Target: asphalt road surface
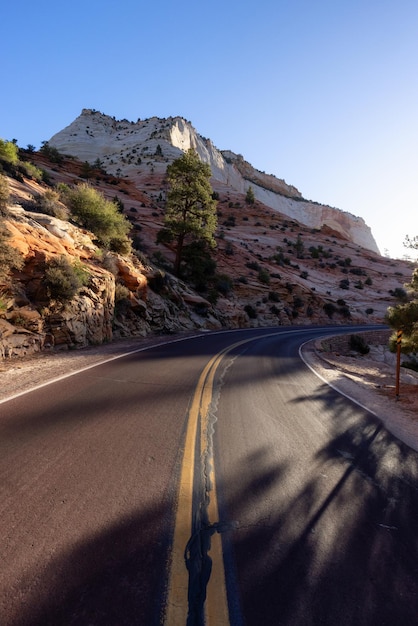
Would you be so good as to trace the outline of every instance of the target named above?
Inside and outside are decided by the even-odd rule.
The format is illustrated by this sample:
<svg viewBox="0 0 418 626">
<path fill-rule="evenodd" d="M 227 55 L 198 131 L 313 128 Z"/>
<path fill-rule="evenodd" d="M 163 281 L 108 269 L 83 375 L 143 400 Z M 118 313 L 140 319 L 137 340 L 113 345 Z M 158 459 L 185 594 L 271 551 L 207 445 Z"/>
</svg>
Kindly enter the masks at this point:
<svg viewBox="0 0 418 626">
<path fill-rule="evenodd" d="M 299 346 L 312 337 L 335 333 L 336 329 L 280 328 L 214 333 L 134 352 L 0 404 L 0 625 L 5 626 L 203 626 L 282 626 L 417 626 L 418 619 L 418 454 L 391 436 L 376 418 L 326 385 L 299 358 Z"/>
</svg>

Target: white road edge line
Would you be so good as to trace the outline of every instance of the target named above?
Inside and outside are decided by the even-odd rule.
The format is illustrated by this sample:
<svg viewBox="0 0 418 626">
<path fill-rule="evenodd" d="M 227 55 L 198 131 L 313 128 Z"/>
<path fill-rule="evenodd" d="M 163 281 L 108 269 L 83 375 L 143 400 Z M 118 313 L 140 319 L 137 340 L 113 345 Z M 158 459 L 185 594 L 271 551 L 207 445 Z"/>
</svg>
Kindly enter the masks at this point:
<svg viewBox="0 0 418 626">
<path fill-rule="evenodd" d="M 310 370 L 321 380 L 335 391 L 348 399 L 364 410 L 376 417 L 376 418 L 381 419 L 381 417 L 377 413 L 360 402 L 340 389 L 335 385 L 331 382 L 327 380 L 311 365 L 303 355 L 303 348 L 313 340 L 308 340 L 302 344 L 299 348 L 299 355 L 301 359 Z M 314 340 L 321 339 L 329 338 L 329 335 L 324 335 L 323 337 L 319 337 Z"/>
<path fill-rule="evenodd" d="M 75 375 L 88 370 L 118 359 L 137 353 L 159 347 L 166 345 L 170 343 L 176 343 L 184 340 L 205 336 L 201 334 L 174 339 L 170 341 L 163 341 L 157 344 L 146 346 L 107 358 L 105 358 L 101 361 L 95 363 L 78 369 L 54 378 L 30 388 L 0 400 L 0 404 L 2 404 L 24 395 Z"/>
</svg>

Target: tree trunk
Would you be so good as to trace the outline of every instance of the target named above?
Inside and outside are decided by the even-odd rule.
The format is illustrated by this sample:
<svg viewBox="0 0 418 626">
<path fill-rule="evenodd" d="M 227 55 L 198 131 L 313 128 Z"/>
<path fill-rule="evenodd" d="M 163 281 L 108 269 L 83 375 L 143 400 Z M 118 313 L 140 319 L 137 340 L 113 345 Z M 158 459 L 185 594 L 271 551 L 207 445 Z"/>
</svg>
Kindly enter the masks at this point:
<svg viewBox="0 0 418 626">
<path fill-rule="evenodd" d="M 176 251 L 176 255 L 174 265 L 174 273 L 178 278 L 180 274 L 180 266 L 181 262 L 183 245 L 184 241 L 184 235 L 180 235 L 178 238 Z"/>
</svg>

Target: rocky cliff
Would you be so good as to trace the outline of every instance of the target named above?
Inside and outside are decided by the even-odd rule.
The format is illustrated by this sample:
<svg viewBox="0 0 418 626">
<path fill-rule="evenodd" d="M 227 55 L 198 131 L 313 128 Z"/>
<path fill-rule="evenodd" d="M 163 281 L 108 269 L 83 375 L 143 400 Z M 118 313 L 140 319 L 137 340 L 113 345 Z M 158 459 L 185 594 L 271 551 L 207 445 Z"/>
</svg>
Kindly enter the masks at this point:
<svg viewBox="0 0 418 626">
<path fill-rule="evenodd" d="M 246 162 L 243 157 L 229 150 L 219 151 L 210 140 L 199 135 L 190 122 L 178 116 L 162 119 L 155 117 L 134 122 L 119 120 L 90 109 L 84 109 L 81 114 L 67 127 L 53 136 L 48 143 L 63 154 L 72 155 L 91 164 L 100 162 L 105 170 L 115 175 L 123 175 L 138 183 L 151 173 L 163 175 L 168 164 L 190 148 L 195 148 L 202 160 L 210 165 L 212 173 L 212 185 L 215 190 L 222 191 L 226 189 L 244 194 L 251 185 L 256 199 L 276 211 L 307 226 L 320 229 L 325 225 L 354 243 L 368 250 L 379 253 L 374 237 L 362 218 L 319 203 L 305 200 L 296 188 L 277 178 L 259 171 Z"/>
<path fill-rule="evenodd" d="M 9 208 L 9 214 L 3 223 L 10 236 L 8 243 L 24 257 L 24 268 L 13 273 L 13 283 L 0 285 L 0 358 L 20 357 L 47 349 L 74 349 L 100 344 L 124 337 L 145 336 L 153 332 L 172 333 L 201 328 L 213 329 L 220 328 L 222 324 L 205 299 L 198 296 L 183 283 L 173 277 L 165 277 L 159 270 L 142 263 L 134 256 L 124 257 L 115 253 L 104 254 L 93 242 L 93 235 L 64 220 L 27 209 L 31 191 L 42 194 L 43 190 L 38 184 L 10 181 L 14 201 Z M 69 302 L 56 301 L 47 296 L 45 285 L 45 270 L 49 260 L 64 255 L 72 264 L 79 263 L 89 279 Z"/>
</svg>

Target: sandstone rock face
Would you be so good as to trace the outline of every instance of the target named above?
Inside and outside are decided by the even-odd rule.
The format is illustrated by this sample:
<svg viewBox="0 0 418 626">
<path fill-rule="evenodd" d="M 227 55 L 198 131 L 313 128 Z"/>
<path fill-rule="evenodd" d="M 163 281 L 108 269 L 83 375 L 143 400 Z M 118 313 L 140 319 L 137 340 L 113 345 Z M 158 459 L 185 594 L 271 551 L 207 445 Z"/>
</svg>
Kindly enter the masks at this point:
<svg viewBox="0 0 418 626">
<path fill-rule="evenodd" d="M 84 347 L 88 345 L 97 345 L 112 340 L 113 335 L 112 326 L 114 311 L 115 283 L 113 275 L 108 272 L 96 270 L 91 274 L 88 287 L 83 287 L 77 295 L 66 305 L 50 312 L 45 315 L 44 329 L 52 345 L 76 348 Z"/>
<path fill-rule="evenodd" d="M 139 180 L 150 172 L 164 174 L 168 163 L 190 148 L 195 148 L 203 162 L 209 163 L 212 173 L 212 183 L 214 188 L 225 186 L 234 191 L 245 194 L 251 184 L 256 199 L 277 211 L 312 228 L 319 228 L 326 225 L 361 247 L 380 253 L 370 229 L 361 218 L 335 208 L 304 200 L 298 189 L 271 175 L 267 175 L 255 169 L 239 155 L 228 150 L 220 151 L 211 142 L 198 134 L 191 123 L 180 117 L 161 119 L 156 117 L 135 122 L 124 120 L 118 121 L 97 111 L 84 109 L 81 114 L 67 127 L 53 136 L 48 143 L 64 154 L 73 155 L 92 164 L 99 159 L 108 172 L 116 174 L 120 171 L 133 180 Z"/>
<path fill-rule="evenodd" d="M 205 300 L 188 291 L 186 286 L 175 280 L 163 283 L 164 294 L 155 293 L 147 287 L 155 271 L 144 267 L 134 258 L 130 259 L 114 253 L 108 253 L 104 262 L 107 268 L 97 262 L 98 250 L 92 242 L 93 236 L 69 223 L 43 214 L 23 210 L 19 205 L 11 208 L 11 217 L 4 223 L 10 234 L 9 243 L 25 257 L 25 266 L 21 271 L 15 272 L 16 285 L 10 289 L 4 285 L 0 291 L 2 305 L 6 310 L 0 320 L 0 358 L 22 357 L 47 349 L 74 349 L 108 342 L 115 338 L 138 336 L 145 336 L 152 332 L 172 333 L 199 328 L 221 328 L 221 323 L 209 310 L 211 305 Z M 50 259 L 59 255 L 65 255 L 72 262 L 76 261 L 83 264 L 89 275 L 88 281 L 71 300 L 64 303 L 48 299 L 44 283 L 45 265 Z M 116 283 L 122 285 L 127 293 L 126 297 L 116 302 Z M 39 310 L 31 304 L 31 300 L 38 302 Z"/>
</svg>

